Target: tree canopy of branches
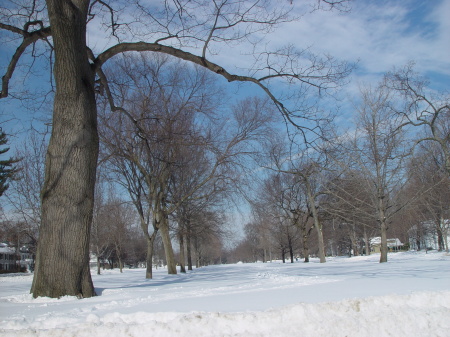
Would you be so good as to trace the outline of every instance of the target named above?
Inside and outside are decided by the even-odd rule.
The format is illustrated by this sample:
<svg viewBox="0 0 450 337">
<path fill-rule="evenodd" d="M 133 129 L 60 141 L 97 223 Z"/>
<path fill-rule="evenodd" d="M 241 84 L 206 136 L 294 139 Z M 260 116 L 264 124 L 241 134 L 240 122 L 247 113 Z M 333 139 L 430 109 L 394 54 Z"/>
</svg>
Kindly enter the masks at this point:
<svg viewBox="0 0 450 337">
<path fill-rule="evenodd" d="M 396 114 L 401 117 L 402 123 L 399 127 L 404 127 L 410 125 L 417 127 L 421 127 L 423 131 L 422 136 L 416 141 L 416 145 L 423 142 L 432 142 L 437 144 L 442 152 L 443 158 L 441 165 L 450 177 L 450 96 L 448 92 L 436 92 L 427 88 L 428 82 L 414 71 L 414 64 L 410 63 L 401 69 L 386 74 L 386 86 L 395 93 L 399 94 L 404 103 L 401 107 L 394 106 L 392 107 Z"/>
<path fill-rule="evenodd" d="M 119 180 L 128 192 L 139 213 L 143 230 L 148 239 L 150 252 L 157 232 L 162 236 L 169 274 L 176 274 L 176 263 L 169 233 L 169 218 L 182 205 L 193 199 L 207 199 L 212 202 L 213 194 L 226 191 L 250 148 L 250 143 L 265 133 L 267 122 L 271 120 L 272 108 L 268 100 L 248 99 L 222 114 L 215 85 L 209 73 L 199 67 L 188 67 L 167 57 L 148 58 L 141 54 L 139 58 L 124 58 L 115 68 L 115 75 L 111 76 L 114 93 L 126 109 L 129 116 L 115 114 L 108 109 L 100 114 L 100 132 L 105 150 L 105 157 L 111 163 L 112 170 L 120 174 Z M 151 276 L 151 253 L 147 261 L 147 277 Z M 151 213 L 153 231 L 149 230 Z M 134 83 L 130 89 L 129 82 Z"/>
<path fill-rule="evenodd" d="M 404 217 L 409 224 L 410 236 L 416 249 L 427 248 L 426 237 L 432 234 L 436 237 L 439 250 L 448 250 L 448 237 L 449 229 L 450 207 L 448 201 L 450 197 L 450 178 L 442 165 L 443 161 L 443 153 L 438 143 L 433 143 L 420 147 L 409 161 L 408 170 L 410 178 L 407 185 L 407 194 L 410 199 L 413 194 L 415 196 L 411 202 Z"/>
<path fill-rule="evenodd" d="M 322 91 L 337 86 L 350 70 L 346 64 L 336 62 L 332 57 L 312 55 L 306 50 L 298 52 L 292 46 L 254 52 L 254 62 L 248 74 L 232 74 L 221 65 L 212 61 L 216 48 L 226 44 L 249 43 L 251 47 L 258 45 L 262 33 L 273 30 L 276 25 L 291 19 L 287 10 L 277 2 L 266 0 L 211 1 L 169 0 L 158 2 L 126 2 L 110 3 L 103 1 L 79 0 L 66 1 L 52 0 L 4 1 L 0 8 L 0 29 L 9 46 L 17 48 L 9 54 L 4 67 L 0 97 L 4 98 L 12 93 L 11 80 L 21 61 L 33 63 L 33 58 L 43 54 L 55 63 L 51 64 L 55 90 L 54 97 L 52 131 L 47 153 L 45 184 L 42 191 L 42 221 L 35 273 L 31 291 L 34 297 L 40 296 L 57 297 L 68 295 L 89 297 L 95 294 L 88 266 L 90 228 L 92 219 L 98 148 L 96 92 L 102 93 L 108 97 L 112 110 L 126 112 L 112 96 L 107 76 L 102 67 L 115 56 L 128 51 L 143 51 L 164 53 L 199 65 L 231 81 L 249 82 L 257 85 L 269 96 L 286 119 L 299 125 L 300 121 L 294 121 L 294 116 L 303 117 L 301 108 L 288 109 L 271 89 L 270 84 L 279 84 L 279 79 L 299 86 L 298 95 L 303 96 L 309 87 L 314 87 Z M 102 51 L 90 46 L 88 36 L 94 24 L 96 32 L 105 31 L 105 41 L 112 41 Z M 344 1 L 323 1 L 323 6 L 341 5 Z"/>
</svg>

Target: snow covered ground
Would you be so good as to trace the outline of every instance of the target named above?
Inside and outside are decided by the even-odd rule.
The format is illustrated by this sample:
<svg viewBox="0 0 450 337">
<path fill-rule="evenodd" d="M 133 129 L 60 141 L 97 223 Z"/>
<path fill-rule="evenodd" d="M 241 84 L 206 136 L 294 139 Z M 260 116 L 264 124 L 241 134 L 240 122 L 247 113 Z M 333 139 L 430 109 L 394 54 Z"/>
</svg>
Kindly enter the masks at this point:
<svg viewBox="0 0 450 337">
<path fill-rule="evenodd" d="M 98 297 L 80 300 L 69 296 L 58 300 L 46 298 L 33 299 L 29 293 L 32 275 L 0 275 L 0 336 L 91 336 L 96 337 L 133 336 L 140 337 L 187 336 L 191 337 L 208 336 L 389 336 L 450 336 L 450 254 L 434 252 L 390 253 L 388 263 L 378 264 L 379 255 L 347 258 L 329 258 L 327 263 L 321 264 L 314 260 L 310 263 L 283 264 L 279 262 L 212 266 L 197 269 L 184 275 L 169 275 L 162 269 L 155 271 L 153 280 L 145 280 L 145 271 L 141 269 L 126 269 L 121 275 L 118 270 L 106 271 L 101 275 L 92 275 Z"/>
</svg>

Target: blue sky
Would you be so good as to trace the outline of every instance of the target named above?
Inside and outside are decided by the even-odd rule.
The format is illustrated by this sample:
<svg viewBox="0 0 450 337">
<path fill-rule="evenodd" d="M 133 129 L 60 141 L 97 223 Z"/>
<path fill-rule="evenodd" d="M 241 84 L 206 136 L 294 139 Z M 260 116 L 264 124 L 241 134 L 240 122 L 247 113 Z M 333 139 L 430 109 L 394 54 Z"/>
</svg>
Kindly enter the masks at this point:
<svg viewBox="0 0 450 337">
<path fill-rule="evenodd" d="M 450 91 L 450 23 L 448 17 L 450 10 L 450 0 L 352 0 L 350 12 L 340 13 L 333 11 L 317 11 L 310 13 L 307 0 L 294 0 L 292 7 L 293 13 L 305 14 L 299 21 L 286 23 L 270 35 L 264 37 L 269 46 L 274 48 L 286 44 L 294 44 L 298 49 L 309 48 L 317 54 L 330 54 L 341 60 L 357 63 L 357 67 L 351 76 L 351 82 L 345 87 L 346 96 L 351 97 L 357 93 L 359 83 L 377 82 L 385 72 L 404 65 L 411 60 L 416 63 L 416 70 L 429 78 L 434 90 Z M 5 131 L 12 133 L 22 128 L 26 129 L 32 120 L 37 126 L 40 122 L 34 118 L 40 115 L 29 113 L 14 101 L 1 99 L 0 104 L 0 121 L 11 120 L 11 122 L 3 125 Z M 234 48 L 217 46 L 218 55 L 212 56 L 212 60 L 225 65 L 227 70 L 237 73 L 242 73 L 241 65 L 246 63 L 244 54 L 248 51 L 241 45 Z M 90 30 L 89 43 L 98 47 L 109 42 L 99 34 L 98 28 Z M 8 59 L 3 56 L 0 60 L 0 69 L 2 73 Z M 51 109 L 51 105 L 46 105 L 40 108 L 47 117 Z M 253 93 L 253 88 L 245 86 L 245 93 Z M 19 84 L 21 79 L 15 75 L 14 82 Z M 277 3 L 289 3 L 288 1 L 280 0 Z M 42 87 L 42 83 L 37 83 L 37 87 Z M 5 52 L 4 45 L 0 51 Z M 259 91 L 255 88 L 255 93 Z"/>
</svg>

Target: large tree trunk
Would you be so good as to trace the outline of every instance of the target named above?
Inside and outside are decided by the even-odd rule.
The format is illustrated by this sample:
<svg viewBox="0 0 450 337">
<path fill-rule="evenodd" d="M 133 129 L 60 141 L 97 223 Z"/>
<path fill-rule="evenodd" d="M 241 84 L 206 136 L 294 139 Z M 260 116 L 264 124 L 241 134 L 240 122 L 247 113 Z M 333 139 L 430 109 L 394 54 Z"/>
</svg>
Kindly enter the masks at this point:
<svg viewBox="0 0 450 337">
<path fill-rule="evenodd" d="M 165 253 L 168 272 L 168 274 L 177 274 L 176 264 L 171 241 L 169 230 L 168 219 L 163 214 L 162 218 L 162 222 L 160 223 L 160 227 L 159 229 L 160 231 L 163 244 Z"/>
<path fill-rule="evenodd" d="M 87 297 L 95 295 L 89 267 L 89 245 L 90 229 L 93 212 L 94 189 L 98 151 L 97 116 L 94 88 L 94 73 L 89 64 L 86 54 L 86 21 L 89 1 L 85 0 L 64 1 L 54 0 L 47 0 L 47 4 L 52 31 L 55 55 L 54 73 L 56 88 L 54 103 L 52 133 L 46 157 L 45 183 L 41 194 L 42 206 L 42 223 L 40 230 L 35 273 L 31 290 L 34 297 L 45 296 L 56 298 L 68 295 Z"/>
</svg>

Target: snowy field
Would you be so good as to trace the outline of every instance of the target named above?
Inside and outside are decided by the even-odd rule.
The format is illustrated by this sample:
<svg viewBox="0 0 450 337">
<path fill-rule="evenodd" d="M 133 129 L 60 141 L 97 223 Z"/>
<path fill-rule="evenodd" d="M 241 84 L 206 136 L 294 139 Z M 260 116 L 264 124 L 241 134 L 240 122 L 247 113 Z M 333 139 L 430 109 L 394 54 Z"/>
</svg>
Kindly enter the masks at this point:
<svg viewBox="0 0 450 337">
<path fill-rule="evenodd" d="M 133 336 L 140 337 L 187 336 L 191 337 L 208 336 L 434 336 L 450 336 L 450 254 L 434 252 L 390 253 L 388 263 L 378 264 L 379 256 L 343 258 L 329 258 L 327 263 L 321 264 L 314 260 L 310 263 L 283 264 L 278 262 L 213 266 L 197 269 L 184 275 L 166 275 L 165 270 L 157 269 L 152 280 L 145 280 L 145 271 L 141 269 L 126 269 L 121 275 L 118 270 L 106 271 L 101 275 L 92 275 L 98 297 L 80 300 L 69 296 L 58 300 L 46 298 L 33 299 L 29 293 L 32 275 L 0 275 L 0 336 L 77 336 L 96 337 Z"/>
</svg>

